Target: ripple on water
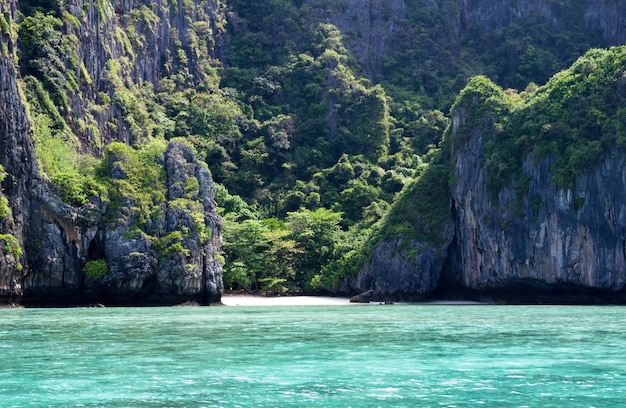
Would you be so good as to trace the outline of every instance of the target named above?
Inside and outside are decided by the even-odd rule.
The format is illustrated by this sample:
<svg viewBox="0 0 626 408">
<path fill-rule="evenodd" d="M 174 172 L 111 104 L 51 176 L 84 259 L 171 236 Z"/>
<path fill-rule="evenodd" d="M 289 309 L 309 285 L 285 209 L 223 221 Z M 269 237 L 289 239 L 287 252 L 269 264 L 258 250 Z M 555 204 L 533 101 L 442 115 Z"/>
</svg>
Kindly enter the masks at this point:
<svg viewBox="0 0 626 408">
<path fill-rule="evenodd" d="M 545 407 L 620 406 L 626 396 L 626 341 L 622 328 L 626 307 L 424 306 L 393 307 L 288 307 L 85 309 L 0 309 L 0 393 L 3 407 L 44 406 L 124 407 L 129 406 L 171 407 L 196 406 L 284 407 L 453 406 Z"/>
</svg>

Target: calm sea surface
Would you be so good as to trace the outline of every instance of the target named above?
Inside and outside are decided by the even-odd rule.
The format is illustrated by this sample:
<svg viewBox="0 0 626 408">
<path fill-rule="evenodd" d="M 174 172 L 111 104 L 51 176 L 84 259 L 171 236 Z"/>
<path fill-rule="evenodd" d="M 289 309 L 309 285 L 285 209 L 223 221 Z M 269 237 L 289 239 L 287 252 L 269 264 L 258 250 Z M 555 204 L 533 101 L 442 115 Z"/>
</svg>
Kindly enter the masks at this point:
<svg viewBox="0 0 626 408">
<path fill-rule="evenodd" d="M 626 307 L 620 307 L 357 305 L 353 306 L 124 308 L 44 309 L 0 309 L 0 407 L 432 407 L 626 407 Z"/>
</svg>

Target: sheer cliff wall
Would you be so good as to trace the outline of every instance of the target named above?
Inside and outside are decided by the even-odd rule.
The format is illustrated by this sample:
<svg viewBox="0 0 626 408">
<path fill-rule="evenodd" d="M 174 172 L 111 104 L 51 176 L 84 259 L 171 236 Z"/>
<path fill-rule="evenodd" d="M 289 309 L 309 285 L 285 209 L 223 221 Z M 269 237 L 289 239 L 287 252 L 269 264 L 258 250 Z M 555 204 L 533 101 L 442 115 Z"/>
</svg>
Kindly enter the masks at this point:
<svg viewBox="0 0 626 408">
<path fill-rule="evenodd" d="M 622 126 L 622 111 L 626 99 L 625 46 L 603 50 L 592 50 L 578 60 L 571 68 L 556 75 L 532 96 L 511 95 L 484 77 L 474 77 L 460 95 L 452 110 L 452 122 L 442 145 L 440 161 L 430 164 L 447 168 L 429 181 L 427 170 L 394 205 L 387 224 L 396 224 L 400 218 L 407 224 L 394 235 L 382 233 L 356 277 L 346 280 L 345 287 L 354 292 L 372 291 L 370 295 L 383 299 L 423 299 L 434 296 L 456 296 L 530 303 L 547 302 L 583 303 L 588 302 L 626 302 L 626 163 L 623 152 L 626 135 Z M 384 224 L 383 231 L 395 230 Z M 602 121 L 593 116 L 601 112 Z M 430 225 L 423 220 L 438 220 Z"/>
<path fill-rule="evenodd" d="M 464 36 L 470 29 L 488 33 L 494 33 L 508 28 L 525 24 L 535 28 L 537 32 L 520 32 L 518 48 L 525 42 L 521 37 L 532 37 L 547 34 L 555 43 L 560 32 L 576 27 L 579 31 L 587 33 L 587 37 L 598 34 L 597 46 L 619 45 L 626 42 L 626 25 L 624 21 L 626 10 L 626 1 L 594 0 L 582 0 L 571 2 L 561 2 L 548 0 L 536 1 L 492 0 L 394 0 L 390 1 L 370 0 L 351 0 L 343 2 L 304 1 L 311 9 L 312 18 L 331 22 L 341 30 L 346 44 L 371 78 L 377 82 L 385 79 L 394 68 L 388 66 L 390 57 L 403 59 L 402 63 L 411 66 L 433 65 L 433 69 L 441 64 L 447 64 L 449 70 L 457 69 L 458 62 L 453 55 L 462 51 L 468 44 L 462 45 Z M 400 45 L 411 44 L 411 50 L 399 50 Z M 514 47 L 510 47 L 509 53 L 520 52 Z M 416 37 L 407 40 L 407 34 Z M 426 77 L 424 87 L 428 87 Z M 504 44 L 495 44 L 498 48 Z"/>
<path fill-rule="evenodd" d="M 29 109 L 24 85 L 16 63 L 20 55 L 17 31 L 19 2 L 12 0 L 2 3 L 3 19 L 9 27 L 1 32 L 0 87 L 0 163 L 6 172 L 0 196 L 5 198 L 9 209 L 1 211 L 0 236 L 4 250 L 0 262 L 0 301 L 45 304 L 105 303 L 110 304 L 171 304 L 185 302 L 218 303 L 222 292 L 221 266 L 215 257 L 221 243 L 221 224 L 214 199 L 215 187 L 206 165 L 198 161 L 191 147 L 181 142 L 170 142 L 153 164 L 162 167 L 163 178 L 155 181 L 155 187 L 165 191 L 166 200 L 153 204 L 157 210 L 149 221 L 138 218 L 137 199 L 128 195 L 114 204 L 95 194 L 83 205 L 72 206 L 62 201 L 38 165 L 34 147 L 34 122 Z M 56 12 L 65 16 L 63 34 L 72 40 L 66 60 L 61 56 L 54 60 L 76 70 L 77 86 L 67 93 L 68 105 L 59 109 L 62 119 L 76 137 L 82 151 L 100 155 L 104 146 L 115 141 L 133 144 L 138 141 L 119 106 L 108 104 L 105 109 L 93 110 L 93 102 L 107 94 L 111 98 L 124 89 L 152 84 L 169 75 L 184 73 L 184 81 L 203 83 L 217 41 L 213 30 L 217 17 L 217 2 L 197 1 L 177 4 L 135 1 L 95 2 L 68 1 Z M 111 186 L 115 179 L 123 183 L 127 176 L 120 166 L 126 158 L 122 156 L 101 167 L 111 172 L 100 176 Z M 198 35 L 192 29 L 199 31 L 206 41 L 198 48 Z M 129 31 L 136 34 L 132 41 L 125 36 Z M 71 61 L 74 55 L 79 57 L 79 65 Z M 106 265 L 89 270 L 88 265 Z M 119 70 L 110 69 L 117 62 Z M 194 48 L 188 44 L 195 39 Z"/>
</svg>

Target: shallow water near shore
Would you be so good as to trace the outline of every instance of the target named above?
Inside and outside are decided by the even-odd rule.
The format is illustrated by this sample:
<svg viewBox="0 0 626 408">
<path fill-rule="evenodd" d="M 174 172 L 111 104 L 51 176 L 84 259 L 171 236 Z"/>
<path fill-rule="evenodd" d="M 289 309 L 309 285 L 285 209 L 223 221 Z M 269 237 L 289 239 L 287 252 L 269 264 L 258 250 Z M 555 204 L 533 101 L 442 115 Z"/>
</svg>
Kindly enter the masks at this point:
<svg viewBox="0 0 626 408">
<path fill-rule="evenodd" d="M 479 405 L 505 407 L 618 407 L 626 401 L 626 307 L 422 305 L 312 306 L 30 309 L 0 309 L 0 407 L 259 407 L 349 407 L 466 407 Z"/>
</svg>

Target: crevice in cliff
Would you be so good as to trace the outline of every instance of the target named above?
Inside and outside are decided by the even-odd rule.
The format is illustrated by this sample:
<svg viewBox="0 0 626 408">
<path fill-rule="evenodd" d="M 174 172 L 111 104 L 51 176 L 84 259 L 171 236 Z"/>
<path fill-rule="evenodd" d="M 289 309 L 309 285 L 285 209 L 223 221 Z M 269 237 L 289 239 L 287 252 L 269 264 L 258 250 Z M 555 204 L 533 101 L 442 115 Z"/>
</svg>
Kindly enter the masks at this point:
<svg viewBox="0 0 626 408">
<path fill-rule="evenodd" d="M 88 248 L 88 260 L 97 260 L 104 259 L 104 253 L 99 244 L 97 243 L 95 238 L 90 241 Z"/>
<path fill-rule="evenodd" d="M 201 300 L 202 304 L 206 305 L 209 304 L 209 296 L 207 286 L 207 262 L 206 255 L 202 253 L 202 260 L 201 291 Z"/>
<path fill-rule="evenodd" d="M 458 211 L 456 207 L 456 203 L 452 199 L 451 206 L 451 211 L 454 222 L 454 233 L 453 238 L 448 247 L 445 260 L 442 267 L 437 286 L 431 297 L 435 298 L 458 299 L 466 299 L 470 297 L 467 289 L 460 284 L 459 271 L 456 265 L 458 256 L 458 248 L 457 244 L 458 240 Z"/>
<path fill-rule="evenodd" d="M 437 287 L 431 296 L 432 298 L 447 299 L 453 300 L 460 299 L 466 300 L 471 299 L 479 300 L 480 296 L 474 291 L 466 287 L 462 282 L 460 260 L 461 256 L 459 246 L 460 239 L 459 234 L 460 223 L 459 218 L 459 211 L 457 207 L 458 204 L 453 199 L 450 208 L 454 222 L 454 235 L 452 240 L 448 246 L 446 253 L 446 258 L 443 264 Z"/>
<path fill-rule="evenodd" d="M 467 13 L 468 15 L 467 6 L 467 0 L 463 0 L 459 2 L 461 7 L 459 15 L 459 27 L 460 33 L 464 33 L 467 29 L 467 20 L 468 18 Z"/>
</svg>

